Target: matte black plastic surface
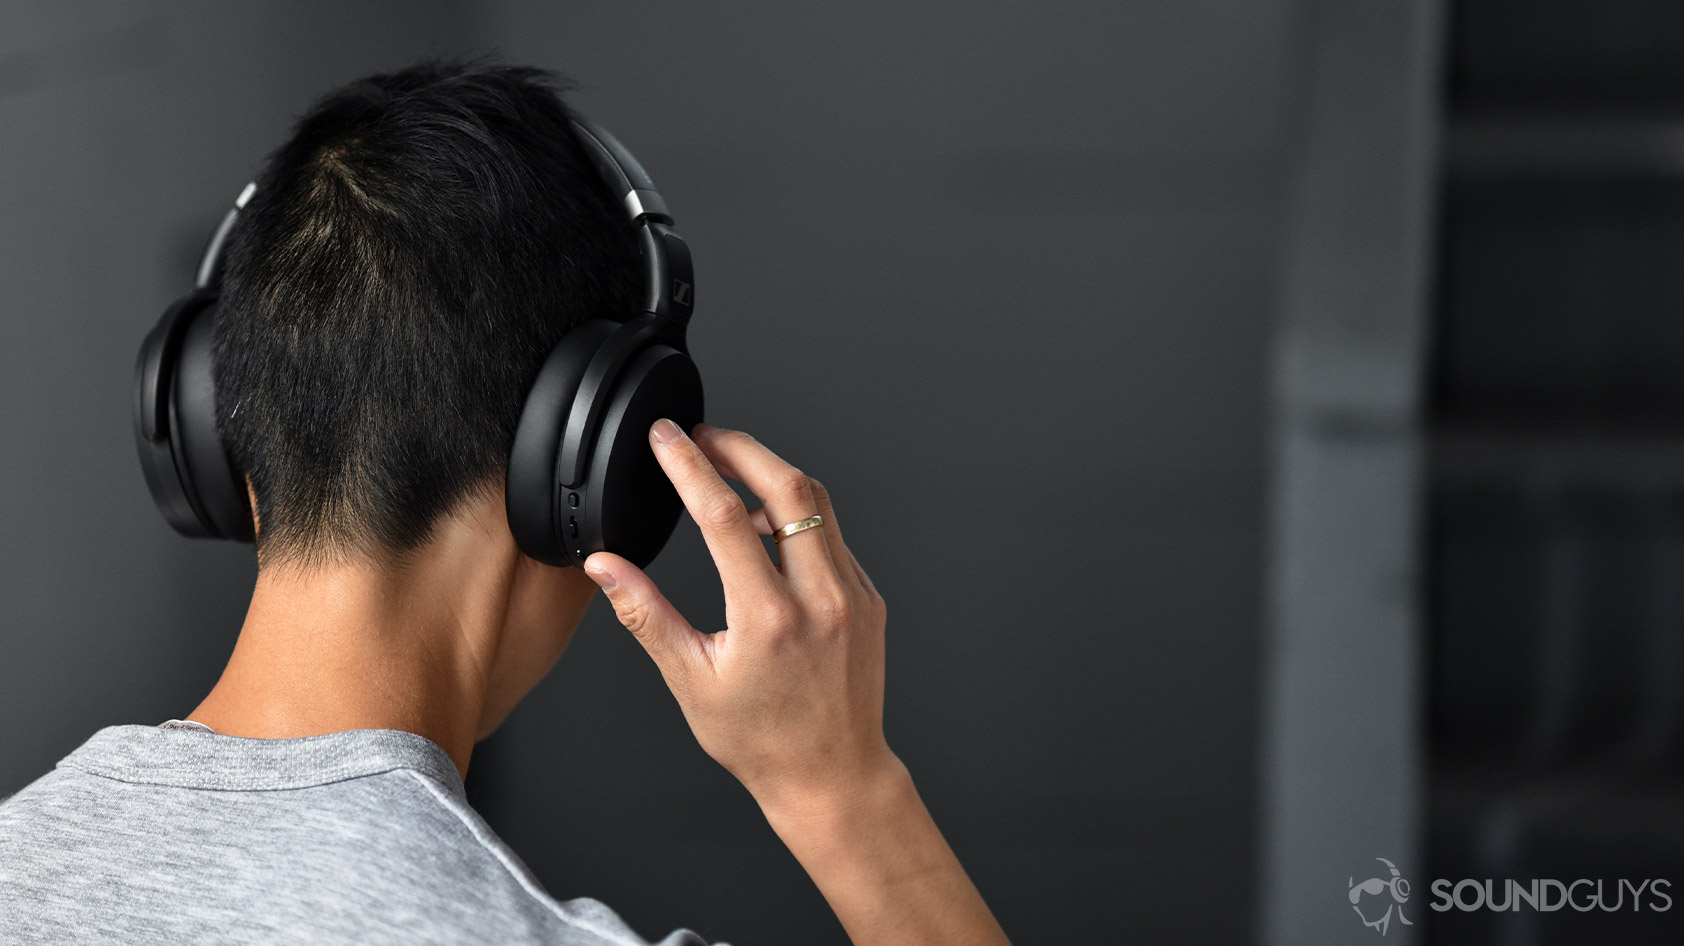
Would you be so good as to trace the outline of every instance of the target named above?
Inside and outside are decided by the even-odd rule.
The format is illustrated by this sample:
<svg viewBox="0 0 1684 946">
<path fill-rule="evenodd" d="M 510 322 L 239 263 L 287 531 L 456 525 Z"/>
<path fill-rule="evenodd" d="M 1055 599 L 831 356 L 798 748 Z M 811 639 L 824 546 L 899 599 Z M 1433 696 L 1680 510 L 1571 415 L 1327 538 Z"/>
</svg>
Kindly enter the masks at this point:
<svg viewBox="0 0 1684 946">
<path fill-rule="evenodd" d="M 137 362 L 134 386 L 134 428 L 137 451 L 150 494 L 166 520 L 177 532 L 190 537 L 211 537 L 209 527 L 202 518 L 179 471 L 172 442 L 171 404 L 176 370 L 183 334 L 196 315 L 215 300 L 213 295 L 196 293 L 176 301 L 162 316 L 143 342 Z"/>
<path fill-rule="evenodd" d="M 560 442 L 556 473 L 562 486 L 575 487 L 583 481 L 603 415 L 609 405 L 608 395 L 616 384 L 620 384 L 625 370 L 639 350 L 658 340 L 659 330 L 653 319 L 641 318 L 620 325 L 595 353 L 580 380 L 576 396 L 567 415 Z"/>
<path fill-rule="evenodd" d="M 577 390 L 579 381 L 601 342 L 620 327 L 620 323 L 600 318 L 582 323 L 571 329 L 549 354 L 527 397 L 512 446 L 506 475 L 505 500 L 511 531 L 526 554 L 550 565 L 568 564 L 553 528 L 553 510 L 556 463 L 562 432 Z"/>
<path fill-rule="evenodd" d="M 215 300 L 214 294 L 196 292 L 178 300 L 169 307 L 142 343 L 135 382 L 135 416 L 138 434 L 147 440 L 159 440 L 168 436 L 168 416 L 167 389 L 174 379 L 168 374 L 173 368 L 183 333 L 192 316 Z"/>
<path fill-rule="evenodd" d="M 648 442 L 648 429 L 659 417 L 668 417 L 688 431 L 703 419 L 703 393 L 699 371 L 688 356 L 660 343 L 638 355 L 617 387 L 605 415 L 584 488 L 580 490 L 581 508 L 562 512 L 562 526 L 570 515 L 578 518 L 580 536 L 566 548 L 571 563 L 581 565 L 587 555 L 600 550 L 613 551 L 643 568 L 652 562 L 668 540 L 684 506 L 656 460 Z M 568 490 L 557 491 L 560 499 Z"/>
<path fill-rule="evenodd" d="M 687 244 L 671 227 L 658 223 L 648 223 L 639 229 L 640 247 L 645 263 L 645 311 L 670 318 L 683 324 L 691 318 L 694 298 L 694 279 L 690 254 Z"/>
<path fill-rule="evenodd" d="M 672 219 L 653 181 L 628 149 L 603 128 L 575 111 L 571 116 L 572 124 L 582 143 L 618 200 L 635 190 L 648 193 L 639 195 L 645 210 L 644 217 L 671 223 Z"/>
<path fill-rule="evenodd" d="M 175 448 L 176 465 L 190 496 L 212 536 L 248 542 L 253 540 L 253 519 L 243 479 L 235 473 L 215 427 L 216 412 L 212 365 L 212 331 L 216 306 L 205 306 L 194 315 L 183 334 L 172 387 L 171 410 L 171 441 Z"/>
</svg>

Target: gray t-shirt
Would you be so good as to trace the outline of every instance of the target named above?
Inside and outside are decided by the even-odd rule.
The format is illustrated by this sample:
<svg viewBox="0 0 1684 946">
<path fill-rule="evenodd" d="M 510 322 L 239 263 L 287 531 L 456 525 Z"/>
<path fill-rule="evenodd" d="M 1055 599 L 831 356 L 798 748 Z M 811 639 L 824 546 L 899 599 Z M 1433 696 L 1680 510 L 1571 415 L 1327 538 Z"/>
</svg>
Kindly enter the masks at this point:
<svg viewBox="0 0 1684 946">
<path fill-rule="evenodd" d="M 0 944 L 302 943 L 306 944 L 647 944 L 609 908 L 592 899 L 554 900 L 516 857 L 466 802 L 460 777 L 445 750 L 421 735 L 392 730 L 359 730 L 296 739 L 262 740 L 138 724 L 103 728 L 42 777 L 0 804 Z M 681 929 L 660 941 L 661 946 L 697 946 L 705 941 Z"/>
</svg>

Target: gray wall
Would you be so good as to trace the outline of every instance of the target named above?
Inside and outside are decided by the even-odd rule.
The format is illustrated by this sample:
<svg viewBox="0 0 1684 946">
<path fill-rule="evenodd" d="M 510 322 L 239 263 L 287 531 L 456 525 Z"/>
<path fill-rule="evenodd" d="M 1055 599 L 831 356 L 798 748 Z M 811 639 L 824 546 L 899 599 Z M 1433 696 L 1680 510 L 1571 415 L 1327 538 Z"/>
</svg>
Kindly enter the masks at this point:
<svg viewBox="0 0 1684 946">
<path fill-rule="evenodd" d="M 8 609 L 0 650 L 0 793 L 19 787 L 103 723 L 157 720 L 189 710 L 226 656 L 252 574 L 243 550 L 177 540 L 150 507 L 128 439 L 128 384 L 136 343 L 185 275 L 200 235 L 296 112 L 330 84 L 429 50 L 488 49 L 572 73 L 587 85 L 575 100 L 632 145 L 662 184 L 696 253 L 699 288 L 693 347 L 708 379 L 710 420 L 748 429 L 831 486 L 851 544 L 891 603 L 888 732 L 954 846 L 1006 926 L 1023 943 L 1108 929 L 1165 943 L 1245 940 L 1255 906 L 1255 784 L 1269 318 L 1296 14 L 1287 2 L 1122 4 L 653 5 L 639 3 L 257 6 L 56 7 L 0 11 L 0 333 L 8 411 L 0 415 L 0 599 Z M 475 758 L 470 793 L 556 894 L 601 896 L 648 935 L 686 924 L 739 944 L 842 941 L 839 928 L 738 787 L 697 748 L 647 658 L 598 606 L 557 671 Z M 719 626 L 723 609 L 704 548 L 688 523 L 652 572 L 698 626 Z"/>
</svg>

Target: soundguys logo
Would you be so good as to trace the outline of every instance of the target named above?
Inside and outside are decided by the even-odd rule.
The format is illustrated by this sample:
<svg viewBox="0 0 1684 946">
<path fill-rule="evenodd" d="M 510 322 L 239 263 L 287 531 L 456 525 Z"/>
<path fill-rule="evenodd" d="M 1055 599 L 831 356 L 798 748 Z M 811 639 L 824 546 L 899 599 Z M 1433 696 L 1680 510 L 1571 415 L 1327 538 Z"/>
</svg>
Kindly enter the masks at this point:
<svg viewBox="0 0 1684 946">
<path fill-rule="evenodd" d="M 1403 908 L 1409 899 L 1410 885 L 1393 863 L 1385 858 L 1375 858 L 1389 869 L 1390 878 L 1372 877 L 1358 884 L 1352 878 L 1348 879 L 1348 897 L 1351 907 L 1363 921 L 1364 926 L 1377 929 L 1383 937 L 1388 931 L 1394 911 L 1402 925 L 1414 925 L 1403 913 Z M 1374 920 L 1370 920 L 1364 910 L 1361 902 L 1364 896 L 1377 896 L 1388 892 L 1391 900 L 1387 902 L 1385 911 Z M 1370 909 L 1378 909 L 1376 904 Z"/>
<path fill-rule="evenodd" d="M 1490 910 L 1500 912 L 1527 909 L 1545 914 L 1567 908 L 1581 913 L 1596 910 L 1608 913 L 1645 910 L 1664 913 L 1672 907 L 1671 882 L 1663 878 L 1607 881 L 1582 878 L 1571 881 L 1551 879 L 1531 879 L 1527 881 L 1466 878 L 1458 881 L 1437 878 L 1429 886 L 1433 896 L 1428 905 L 1434 912 Z M 1372 877 L 1358 883 L 1351 876 L 1347 882 L 1348 902 L 1365 926 L 1386 935 L 1394 915 L 1403 926 L 1415 925 L 1403 912 L 1410 896 L 1410 884 L 1391 860 L 1376 857 L 1390 875 Z"/>
</svg>

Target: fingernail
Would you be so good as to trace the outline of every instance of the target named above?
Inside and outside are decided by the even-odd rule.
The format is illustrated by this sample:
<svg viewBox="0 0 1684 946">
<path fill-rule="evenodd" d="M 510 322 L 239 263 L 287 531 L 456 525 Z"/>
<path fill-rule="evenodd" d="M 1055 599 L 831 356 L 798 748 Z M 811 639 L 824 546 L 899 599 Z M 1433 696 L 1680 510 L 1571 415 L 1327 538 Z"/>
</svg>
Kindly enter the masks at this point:
<svg viewBox="0 0 1684 946">
<path fill-rule="evenodd" d="M 663 443 L 672 441 L 680 436 L 681 432 L 677 425 L 670 420 L 662 417 L 653 424 L 653 434 L 656 440 Z"/>
<path fill-rule="evenodd" d="M 604 569 L 594 569 L 588 566 L 584 569 L 588 576 L 599 585 L 602 591 L 607 592 L 617 587 L 617 582 L 611 573 Z"/>
</svg>

